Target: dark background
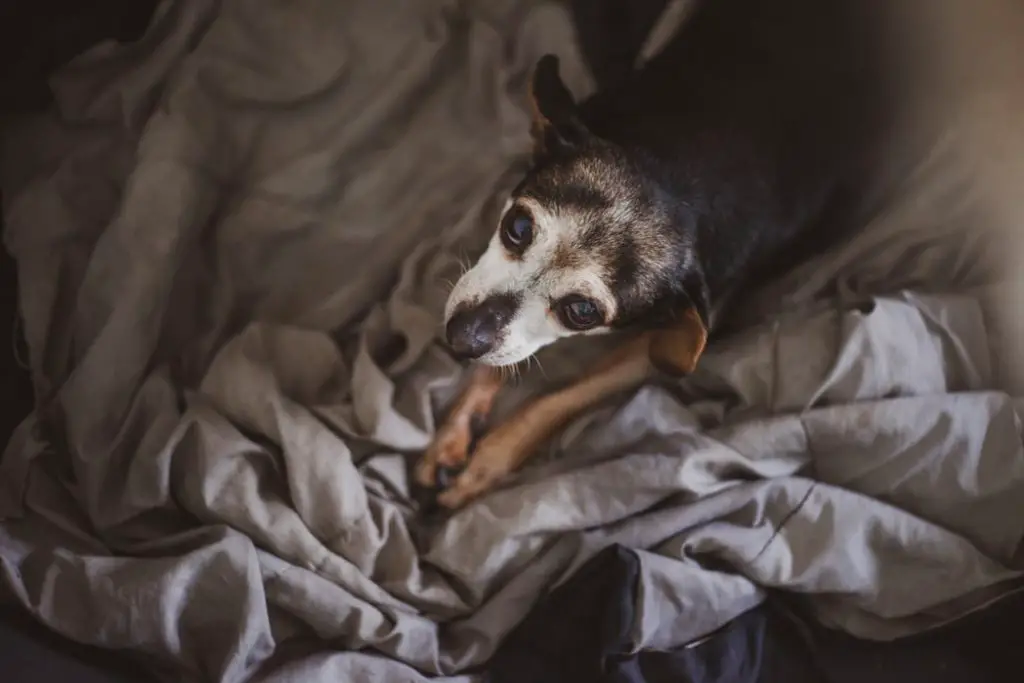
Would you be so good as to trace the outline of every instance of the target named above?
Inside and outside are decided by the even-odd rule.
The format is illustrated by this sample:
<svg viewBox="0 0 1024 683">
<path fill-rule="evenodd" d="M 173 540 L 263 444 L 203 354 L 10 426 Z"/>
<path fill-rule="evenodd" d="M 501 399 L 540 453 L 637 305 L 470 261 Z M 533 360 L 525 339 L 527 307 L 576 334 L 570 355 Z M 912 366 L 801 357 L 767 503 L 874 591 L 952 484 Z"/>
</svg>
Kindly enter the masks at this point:
<svg viewBox="0 0 1024 683">
<path fill-rule="evenodd" d="M 0 0 L 0 126 L 11 117 L 44 109 L 49 101 L 47 77 L 55 68 L 104 38 L 130 42 L 143 31 L 157 3 L 153 0 Z M 1011 600 L 1000 608 L 929 636 L 895 644 L 862 643 L 820 630 L 811 643 L 792 644 L 820 665 L 814 679 L 834 683 L 898 680 L 907 683 L 921 680 L 922 662 L 935 661 L 939 653 L 965 672 L 964 683 L 1024 680 L 1024 600 Z M 3 683 L 107 683 L 151 680 L 140 661 L 122 653 L 91 649 L 66 641 L 35 623 L 16 607 L 0 605 L 0 673 Z M 668 0 L 571 0 L 583 51 L 601 87 L 626 76 L 646 34 Z M 0 389 L 6 394 L 0 402 L 0 446 L 5 446 L 13 429 L 33 407 L 29 373 L 15 359 L 27 355 L 17 333 L 16 270 L 5 249 L 0 249 Z M 728 631 L 692 652 L 709 663 L 724 662 L 742 630 L 749 632 L 764 620 L 777 639 L 790 637 L 769 606 L 729 627 Z M 511 638 L 505 652 L 519 662 L 529 658 L 516 654 L 518 638 Z M 531 619 L 556 620 L 542 603 Z M 601 594 L 574 603 L 597 606 L 609 596 Z M 569 588 L 586 592 L 590 589 L 579 580 Z M 692 673 L 697 660 L 683 662 Z M 734 681 L 726 676 L 706 680 Z M 531 626 L 534 635 L 544 630 Z"/>
</svg>

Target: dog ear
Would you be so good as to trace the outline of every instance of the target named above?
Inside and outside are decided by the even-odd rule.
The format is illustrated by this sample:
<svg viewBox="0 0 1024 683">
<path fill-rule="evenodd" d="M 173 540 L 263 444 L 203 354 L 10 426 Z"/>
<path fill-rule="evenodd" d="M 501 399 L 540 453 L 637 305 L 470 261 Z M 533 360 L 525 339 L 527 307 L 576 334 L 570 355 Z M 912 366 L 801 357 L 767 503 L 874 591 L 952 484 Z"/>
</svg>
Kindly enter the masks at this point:
<svg viewBox="0 0 1024 683">
<path fill-rule="evenodd" d="M 532 108 L 532 119 L 531 132 L 534 142 L 534 157 L 552 153 L 559 149 L 566 149 L 580 144 L 589 136 L 589 132 L 578 116 L 576 103 L 571 93 L 562 80 L 559 71 L 559 58 L 552 54 L 547 54 L 540 59 L 534 70 L 531 84 L 530 97 Z"/>
<path fill-rule="evenodd" d="M 680 302 L 678 311 L 670 321 L 653 331 L 649 347 L 649 360 L 658 371 L 670 376 L 682 376 L 693 372 L 706 346 L 709 332 L 710 304 L 708 290 L 702 274 L 694 271 L 683 284 L 684 300 Z"/>
</svg>

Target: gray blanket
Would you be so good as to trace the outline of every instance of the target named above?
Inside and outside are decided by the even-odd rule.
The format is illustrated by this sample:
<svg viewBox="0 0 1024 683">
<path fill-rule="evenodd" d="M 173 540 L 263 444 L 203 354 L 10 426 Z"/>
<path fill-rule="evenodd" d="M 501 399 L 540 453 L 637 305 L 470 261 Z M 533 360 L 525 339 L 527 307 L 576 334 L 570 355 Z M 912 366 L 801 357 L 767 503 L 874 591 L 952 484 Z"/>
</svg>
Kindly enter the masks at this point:
<svg viewBox="0 0 1024 683">
<path fill-rule="evenodd" d="M 633 647 L 666 648 L 693 642 L 761 601 L 767 589 L 787 590 L 821 622 L 864 638 L 890 639 L 936 627 L 1006 594 L 1023 567 L 1024 487 L 1019 388 L 1002 373 L 1002 337 L 986 303 L 998 286 L 980 266 L 986 245 L 966 225 L 970 197 L 945 170 L 941 143 L 858 240 L 754 298 L 747 331 L 707 352 L 700 371 L 684 382 L 652 384 L 581 417 L 550 445 L 550 453 L 494 493 L 445 520 L 427 520 L 411 501 L 407 464 L 426 446 L 463 373 L 438 344 L 438 320 L 450 279 L 483 242 L 528 150 L 528 113 L 522 97 L 530 67 L 545 52 L 558 52 L 579 95 L 590 88 L 563 5 L 526 0 L 289 0 L 183 0 L 163 5 L 143 41 L 97 47 L 56 75 L 57 110 L 11 132 L 4 157 L 6 244 L 18 261 L 21 309 L 38 405 L 7 446 L 0 474 L 0 587 L 49 627 L 77 641 L 135 653 L 169 679 L 272 682 L 466 680 L 540 597 L 601 548 L 618 542 L 640 550 L 643 568 Z M 507 397 L 502 410 L 581 369 L 595 347 L 555 346 Z"/>
</svg>

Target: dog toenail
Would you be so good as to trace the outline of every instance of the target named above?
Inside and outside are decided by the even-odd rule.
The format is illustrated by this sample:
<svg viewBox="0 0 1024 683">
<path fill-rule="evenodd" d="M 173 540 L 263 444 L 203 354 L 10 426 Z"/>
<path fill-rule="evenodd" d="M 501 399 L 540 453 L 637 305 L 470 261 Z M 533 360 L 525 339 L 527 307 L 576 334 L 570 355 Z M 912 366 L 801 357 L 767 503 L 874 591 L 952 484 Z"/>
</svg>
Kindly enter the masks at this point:
<svg viewBox="0 0 1024 683">
<path fill-rule="evenodd" d="M 455 479 L 463 471 L 464 467 L 459 466 L 451 467 L 441 465 L 437 467 L 435 481 L 436 488 L 443 490 L 448 489 Z"/>
</svg>

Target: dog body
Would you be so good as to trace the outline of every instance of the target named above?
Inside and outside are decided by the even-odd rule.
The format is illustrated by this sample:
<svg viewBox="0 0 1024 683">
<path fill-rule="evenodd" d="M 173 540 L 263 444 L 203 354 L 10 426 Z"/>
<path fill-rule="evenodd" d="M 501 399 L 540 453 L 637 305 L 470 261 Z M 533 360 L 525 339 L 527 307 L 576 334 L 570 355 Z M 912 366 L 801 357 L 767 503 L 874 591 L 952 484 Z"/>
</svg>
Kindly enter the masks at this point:
<svg viewBox="0 0 1024 683">
<path fill-rule="evenodd" d="M 462 467 L 468 454 L 468 415 L 485 413 L 500 384 L 491 368 L 517 363 L 562 337 L 622 330 L 634 333 L 624 348 L 575 386 L 539 400 L 484 439 L 468 467 L 439 499 L 453 508 L 485 490 L 570 417 L 608 394 L 642 381 L 654 369 L 674 374 L 691 372 L 726 299 L 839 240 L 862 221 L 858 212 L 893 116 L 878 4 L 872 0 L 707 0 L 699 5 L 672 42 L 632 77 L 578 105 L 559 78 L 556 58 L 542 58 L 533 78 L 535 161 L 504 207 L 497 231 L 480 260 L 454 285 L 445 313 L 448 342 L 456 356 L 480 362 L 474 382 L 416 471 L 421 484 L 434 484 L 440 467 Z"/>
</svg>

